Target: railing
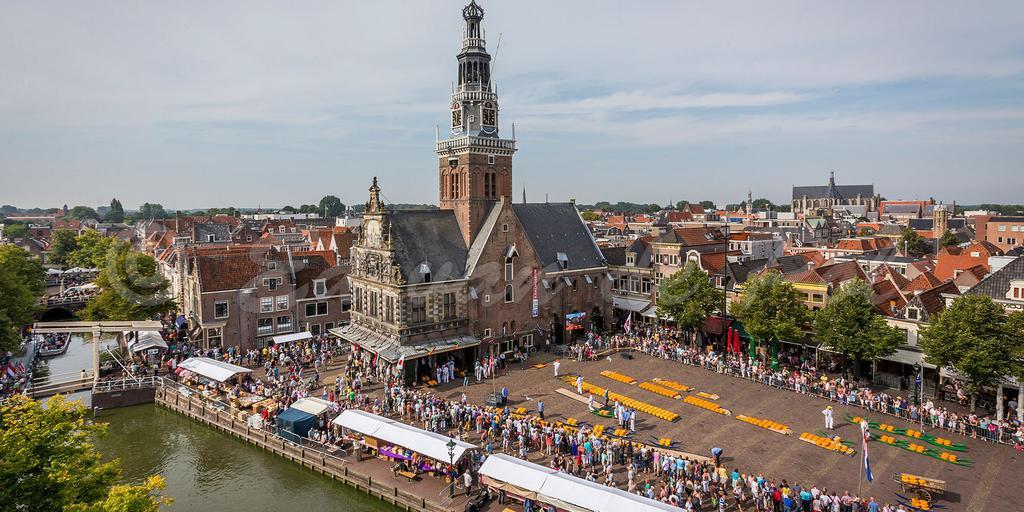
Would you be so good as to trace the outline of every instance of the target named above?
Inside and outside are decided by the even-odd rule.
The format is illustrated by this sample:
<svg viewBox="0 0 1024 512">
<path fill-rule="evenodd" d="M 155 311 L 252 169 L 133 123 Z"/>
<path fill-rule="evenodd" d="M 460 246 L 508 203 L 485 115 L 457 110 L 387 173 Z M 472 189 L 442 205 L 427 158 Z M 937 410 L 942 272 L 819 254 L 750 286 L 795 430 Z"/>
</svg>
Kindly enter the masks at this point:
<svg viewBox="0 0 1024 512">
<path fill-rule="evenodd" d="M 457 149 L 469 146 L 473 146 L 490 148 L 507 151 L 515 151 L 515 141 L 507 139 L 487 138 L 472 136 L 465 136 L 437 142 L 436 149 L 438 152 L 445 151 L 453 151 Z"/>
<path fill-rule="evenodd" d="M 120 391 L 132 389 L 140 389 L 155 388 L 162 385 L 163 377 L 150 376 L 139 378 L 130 378 L 108 381 L 98 381 L 93 387 L 93 393 L 104 392 Z"/>
</svg>

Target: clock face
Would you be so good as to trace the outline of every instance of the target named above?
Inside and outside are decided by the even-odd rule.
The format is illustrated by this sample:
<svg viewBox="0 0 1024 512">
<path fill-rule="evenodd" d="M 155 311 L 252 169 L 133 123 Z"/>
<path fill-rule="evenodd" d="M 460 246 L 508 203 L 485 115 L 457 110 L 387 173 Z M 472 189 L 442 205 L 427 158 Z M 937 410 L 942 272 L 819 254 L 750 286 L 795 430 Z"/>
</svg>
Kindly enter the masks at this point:
<svg viewBox="0 0 1024 512">
<path fill-rule="evenodd" d="M 452 128 L 459 127 L 462 123 L 462 119 L 461 121 L 462 114 L 461 110 L 452 110 Z"/>
<path fill-rule="evenodd" d="M 490 126 L 494 126 L 496 121 L 496 110 L 488 108 L 484 108 L 482 111 L 482 121 L 484 125 Z"/>
</svg>

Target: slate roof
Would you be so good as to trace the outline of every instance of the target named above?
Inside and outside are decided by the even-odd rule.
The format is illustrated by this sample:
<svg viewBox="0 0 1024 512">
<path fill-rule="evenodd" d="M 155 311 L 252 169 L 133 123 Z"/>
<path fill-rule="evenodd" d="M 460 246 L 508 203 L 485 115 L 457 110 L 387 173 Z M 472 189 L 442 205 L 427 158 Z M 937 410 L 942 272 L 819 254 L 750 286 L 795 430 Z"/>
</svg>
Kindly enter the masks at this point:
<svg viewBox="0 0 1024 512">
<path fill-rule="evenodd" d="M 231 226 L 227 224 L 204 224 L 194 224 L 192 229 L 193 233 L 193 241 L 197 243 L 206 243 L 208 236 L 213 235 L 215 242 L 231 242 Z"/>
<path fill-rule="evenodd" d="M 549 271 L 559 271 L 558 253 L 564 253 L 568 258 L 567 270 L 574 270 L 606 266 L 605 261 L 589 230 L 579 215 L 574 204 L 568 203 L 517 203 L 511 205 L 513 210 L 526 234 L 543 268 Z"/>
<path fill-rule="evenodd" d="M 623 246 L 616 247 L 601 247 L 601 253 L 609 265 L 625 266 L 626 262 L 626 256 L 627 248 Z"/>
<path fill-rule="evenodd" d="M 424 275 L 420 271 L 419 267 L 422 262 L 429 266 L 432 282 L 464 278 L 468 251 L 453 210 L 394 210 L 389 212 L 392 229 L 395 260 L 408 284 L 422 283 Z"/>
<path fill-rule="evenodd" d="M 1015 259 L 1007 264 L 1002 268 L 990 274 L 984 279 L 965 293 L 969 295 L 986 295 L 998 300 L 1006 300 L 1006 294 L 1010 287 L 1010 281 L 1024 279 L 1024 256 Z"/>
<path fill-rule="evenodd" d="M 734 279 L 729 285 L 737 284 L 741 284 L 745 283 L 751 274 L 759 272 L 765 268 L 769 260 L 765 258 L 742 261 L 729 262 L 726 269 L 726 275 Z"/>
<path fill-rule="evenodd" d="M 884 213 L 887 214 L 920 214 L 922 209 L 920 205 L 916 204 L 893 204 L 889 205 L 886 205 Z"/>
<path fill-rule="evenodd" d="M 929 231 L 933 229 L 934 222 L 934 218 L 921 218 L 919 219 L 909 219 L 908 224 L 911 229 L 922 231 Z M 962 218 L 952 218 L 947 220 L 947 225 L 950 230 L 955 230 L 964 229 L 966 225 L 966 220 Z"/>
<path fill-rule="evenodd" d="M 684 246 L 695 246 L 725 243 L 726 239 L 722 231 L 716 228 L 698 227 L 680 228 L 670 230 L 655 241 L 659 243 L 680 244 Z"/>
<path fill-rule="evenodd" d="M 802 255 L 790 255 L 777 258 L 772 266 L 776 268 L 786 275 L 805 271 L 807 268 L 807 259 Z"/>
<path fill-rule="evenodd" d="M 794 186 L 792 189 L 792 199 L 796 200 L 801 199 L 805 196 L 812 199 L 833 197 L 843 199 L 854 199 L 859 195 L 865 198 L 874 197 L 874 189 L 873 185 L 837 185 L 831 188 L 827 185 L 821 186 Z"/>
<path fill-rule="evenodd" d="M 313 282 L 316 279 L 325 279 L 326 291 L 327 296 L 340 295 L 345 287 L 345 280 L 347 273 L 347 268 L 334 266 L 322 255 L 302 255 L 297 257 L 293 253 L 293 261 L 296 268 L 296 290 L 295 295 L 296 299 L 309 298 L 315 298 Z M 332 253 L 329 258 L 334 258 Z"/>
</svg>

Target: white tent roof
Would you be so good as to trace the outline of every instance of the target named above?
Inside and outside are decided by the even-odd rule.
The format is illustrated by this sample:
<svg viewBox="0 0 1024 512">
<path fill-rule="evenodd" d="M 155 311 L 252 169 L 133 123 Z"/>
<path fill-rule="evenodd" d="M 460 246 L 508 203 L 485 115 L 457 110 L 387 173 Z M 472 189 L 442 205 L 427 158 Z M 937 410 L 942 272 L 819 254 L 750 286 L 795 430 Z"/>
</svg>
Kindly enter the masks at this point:
<svg viewBox="0 0 1024 512">
<path fill-rule="evenodd" d="M 480 474 L 494 480 L 510 484 L 520 489 L 536 493 L 536 499 L 544 503 L 552 504 L 559 508 L 576 512 L 619 512 L 627 510 L 631 512 L 678 512 L 678 508 L 671 505 L 555 471 L 545 467 L 503 454 L 493 454 L 486 459 L 480 469 Z"/>
<path fill-rule="evenodd" d="M 179 363 L 178 367 L 185 369 L 218 382 L 223 382 L 237 374 L 252 372 L 249 369 L 228 363 L 205 357 L 193 357 Z"/>
<path fill-rule="evenodd" d="M 306 397 L 298 400 L 291 405 L 292 408 L 317 416 L 321 415 L 331 409 L 331 403 L 323 399 L 312 397 Z"/>
<path fill-rule="evenodd" d="M 312 338 L 312 333 L 308 332 L 294 333 L 275 336 L 272 339 L 275 344 L 283 344 L 306 339 Z"/>
<path fill-rule="evenodd" d="M 61 270 L 52 268 L 46 270 L 46 274 L 49 275 L 59 275 L 63 273 Z"/>
<path fill-rule="evenodd" d="M 395 445 L 410 449 L 435 460 L 445 462 L 449 461 L 448 449 L 446 445 L 451 438 L 411 426 L 363 411 L 350 409 L 341 413 L 332 423 L 368 436 L 374 437 Z M 476 449 L 476 445 L 455 440 L 454 461 L 459 461 L 468 450 Z"/>
<path fill-rule="evenodd" d="M 136 352 L 152 348 L 168 348 L 167 344 L 160 334 L 155 332 L 140 332 L 138 339 L 131 341 L 128 345 L 129 350 Z"/>
</svg>

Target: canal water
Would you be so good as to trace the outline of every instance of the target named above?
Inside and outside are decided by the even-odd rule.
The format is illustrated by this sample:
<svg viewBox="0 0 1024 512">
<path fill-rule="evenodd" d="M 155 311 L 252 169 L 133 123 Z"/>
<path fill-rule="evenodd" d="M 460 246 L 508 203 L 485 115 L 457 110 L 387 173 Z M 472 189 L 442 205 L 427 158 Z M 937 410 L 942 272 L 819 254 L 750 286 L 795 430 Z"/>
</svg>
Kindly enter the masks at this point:
<svg viewBox="0 0 1024 512">
<path fill-rule="evenodd" d="M 137 483 L 154 474 L 162 475 L 167 482 L 166 494 L 176 500 L 170 509 L 175 512 L 237 511 L 252 512 L 272 511 L 301 512 L 335 511 L 340 512 L 391 512 L 398 509 L 363 493 L 178 414 L 151 404 L 100 411 L 98 420 L 108 423 L 108 434 L 97 440 L 97 447 L 107 459 L 119 458 L 125 482 Z M 92 346 L 75 337 L 67 353 L 50 359 L 47 363 L 54 375 L 91 366 Z M 68 398 L 90 404 L 88 393 L 78 393 Z"/>
</svg>

